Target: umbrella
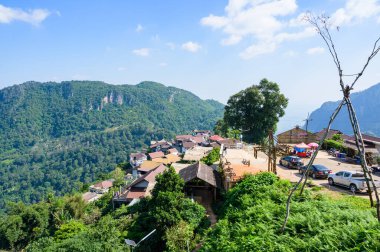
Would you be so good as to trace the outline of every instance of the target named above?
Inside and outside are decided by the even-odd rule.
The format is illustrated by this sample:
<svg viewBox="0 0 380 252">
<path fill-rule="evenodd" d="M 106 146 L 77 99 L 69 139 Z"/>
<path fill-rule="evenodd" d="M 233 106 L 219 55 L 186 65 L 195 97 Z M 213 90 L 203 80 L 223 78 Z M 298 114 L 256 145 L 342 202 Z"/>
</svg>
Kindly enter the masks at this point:
<svg viewBox="0 0 380 252">
<path fill-rule="evenodd" d="M 319 145 L 317 143 L 313 142 L 311 143 L 309 143 L 308 146 L 312 148 L 317 148 Z"/>
<path fill-rule="evenodd" d="M 310 149 L 311 147 L 307 145 L 303 142 L 294 146 L 297 148 L 300 149 Z"/>
</svg>

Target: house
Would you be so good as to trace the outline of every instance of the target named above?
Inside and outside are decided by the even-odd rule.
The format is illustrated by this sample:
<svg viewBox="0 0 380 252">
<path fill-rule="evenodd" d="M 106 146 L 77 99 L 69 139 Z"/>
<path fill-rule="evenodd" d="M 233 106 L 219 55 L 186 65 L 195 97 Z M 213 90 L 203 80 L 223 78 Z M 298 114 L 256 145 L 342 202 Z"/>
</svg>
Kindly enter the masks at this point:
<svg viewBox="0 0 380 252">
<path fill-rule="evenodd" d="M 149 160 L 144 161 L 140 166 L 139 166 L 137 170 L 138 170 L 138 173 L 143 174 L 144 174 L 158 167 L 161 163 Z"/>
<path fill-rule="evenodd" d="M 180 147 L 182 146 L 183 142 L 188 142 L 192 140 L 190 139 L 194 136 L 190 135 L 177 135 L 175 138 L 175 144 Z"/>
<path fill-rule="evenodd" d="M 225 139 L 218 135 L 214 135 L 210 137 L 209 136 L 209 141 L 212 142 L 216 142 L 224 140 Z"/>
<path fill-rule="evenodd" d="M 198 143 L 196 143 L 192 141 L 185 141 L 187 142 L 183 142 L 181 146 L 181 153 L 185 153 L 188 150 L 198 145 L 196 144 Z"/>
<path fill-rule="evenodd" d="M 161 140 L 150 145 L 150 148 L 152 152 L 156 152 L 160 151 L 167 152 L 168 150 L 168 149 L 172 148 L 172 143 L 169 142 L 163 139 L 164 140 Z"/>
<path fill-rule="evenodd" d="M 153 152 L 148 154 L 150 160 L 152 160 L 156 158 L 160 158 L 165 156 L 164 152 L 160 151 L 156 152 Z"/>
<path fill-rule="evenodd" d="M 82 199 L 87 203 L 89 203 L 95 201 L 100 198 L 100 195 L 94 192 L 87 192 L 82 195 Z"/>
<path fill-rule="evenodd" d="M 327 134 L 326 139 L 330 139 L 335 135 L 337 134 L 342 136 L 343 139 L 349 138 L 350 137 L 344 134 L 340 130 L 330 129 L 328 133 Z M 315 133 L 314 132 L 316 139 L 315 137 L 316 141 L 320 141 L 323 137 L 326 132 L 326 130 L 325 128 L 320 131 Z"/>
<path fill-rule="evenodd" d="M 99 194 L 103 194 L 108 192 L 109 190 L 113 185 L 113 179 L 109 179 L 111 180 L 106 180 L 90 186 L 90 192 L 98 193 Z"/>
<path fill-rule="evenodd" d="M 363 141 L 366 154 L 366 159 L 368 164 L 371 165 L 373 164 L 373 158 L 376 157 L 380 156 L 380 138 L 364 134 L 362 134 Z M 353 156 L 357 154 L 357 150 L 356 141 L 354 136 L 349 136 L 351 137 L 344 138 L 344 145 L 347 149 L 348 156 Z"/>
<path fill-rule="evenodd" d="M 194 136 L 201 136 L 207 139 L 212 134 L 210 130 L 194 130 L 192 131 Z"/>
<path fill-rule="evenodd" d="M 140 199 L 145 197 L 150 196 L 151 191 L 156 183 L 156 176 L 164 172 L 167 167 L 161 164 L 157 167 L 151 170 L 136 180 L 131 184 L 120 191 L 115 193 L 113 198 L 113 202 L 119 203 L 123 203 L 132 204 L 137 203 Z"/>
<path fill-rule="evenodd" d="M 287 131 L 281 133 L 277 135 L 278 143 L 281 144 L 297 144 L 303 142 L 307 143 L 316 142 L 316 135 L 303 129 L 298 126 L 295 126 L 294 128 Z"/>
<path fill-rule="evenodd" d="M 228 139 L 225 139 L 217 141 L 218 144 L 222 146 L 223 146 L 224 150 L 226 148 L 236 149 L 240 149 L 244 146 L 243 145 L 239 140 L 230 138 L 226 138 Z"/>
<path fill-rule="evenodd" d="M 212 200 L 216 200 L 218 190 L 221 189 L 221 177 L 219 173 L 211 167 L 198 161 L 194 164 L 188 166 L 180 170 L 179 173 L 180 177 L 184 180 L 185 184 L 185 191 L 186 195 L 202 204 L 211 204 Z"/>
<path fill-rule="evenodd" d="M 147 156 L 143 153 L 131 153 L 130 155 L 130 159 L 129 161 L 132 167 L 134 168 L 140 166 L 143 162 L 147 160 Z"/>
</svg>

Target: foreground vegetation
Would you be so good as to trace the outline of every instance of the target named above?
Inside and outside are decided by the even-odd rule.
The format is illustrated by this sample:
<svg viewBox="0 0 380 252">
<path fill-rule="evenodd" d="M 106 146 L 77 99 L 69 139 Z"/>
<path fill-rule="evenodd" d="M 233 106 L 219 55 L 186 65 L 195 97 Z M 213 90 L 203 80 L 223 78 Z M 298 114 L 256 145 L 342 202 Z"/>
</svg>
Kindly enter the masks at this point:
<svg viewBox="0 0 380 252">
<path fill-rule="evenodd" d="M 129 251 L 123 240 L 126 238 L 138 241 L 154 229 L 158 230 L 149 239 L 138 247 L 136 251 L 183 251 L 187 248 L 192 249 L 205 231 L 209 224 L 203 207 L 185 197 L 183 190 L 184 182 L 172 167 L 157 177 L 157 183 L 152 192 L 152 196 L 131 207 L 122 207 L 113 211 L 111 201 L 112 191 L 94 203 L 85 204 L 79 195 L 61 198 L 52 197 L 47 201 L 27 206 L 22 203 L 9 205 L 5 215 L 0 218 L 0 249 L 35 251 Z"/>
<path fill-rule="evenodd" d="M 305 191 L 302 197 L 295 197 L 292 206 L 292 212 L 286 229 L 283 235 L 280 231 L 285 213 L 285 203 L 292 184 L 288 181 L 280 180 L 270 172 L 247 176 L 225 195 L 225 199 L 218 208 L 219 220 L 213 228 L 208 228 L 210 224 L 206 217 L 204 208 L 184 196 L 183 189 L 184 183 L 172 167 L 159 176 L 151 196 L 130 207 L 122 206 L 114 211 L 110 202 L 112 191 L 95 203 L 85 204 L 79 195 L 61 198 L 51 197 L 46 201 L 28 206 L 21 203 L 8 205 L 6 215 L 0 217 L 0 249 L 35 251 L 129 251 L 124 242 L 125 238 L 138 241 L 154 229 L 158 230 L 139 246 L 135 251 L 185 251 L 194 249 L 197 245 L 202 244 L 201 251 L 380 251 L 380 224 L 377 222 L 374 209 L 368 207 L 367 200 L 351 196 L 327 195 L 321 190 L 312 189 Z"/>
<path fill-rule="evenodd" d="M 285 213 L 286 200 L 291 186 L 290 182 L 278 179 L 275 175 L 268 173 L 262 173 L 255 176 L 248 176 L 241 182 L 226 194 L 226 199 L 219 213 L 219 220 L 215 227 L 208 236 L 201 251 L 380 251 L 380 225 L 377 221 L 374 209 L 368 208 L 368 204 L 365 200 L 353 197 L 343 197 L 332 199 L 319 192 L 306 191 L 301 197 L 295 197 L 292 206 L 292 210 L 285 232 L 281 235 L 280 230 Z"/>
</svg>

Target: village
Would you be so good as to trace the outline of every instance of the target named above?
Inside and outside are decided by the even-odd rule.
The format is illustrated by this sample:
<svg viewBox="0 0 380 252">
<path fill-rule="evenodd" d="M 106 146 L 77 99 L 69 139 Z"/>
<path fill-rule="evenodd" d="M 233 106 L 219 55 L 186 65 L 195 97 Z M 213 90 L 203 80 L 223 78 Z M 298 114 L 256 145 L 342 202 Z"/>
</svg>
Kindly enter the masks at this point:
<svg viewBox="0 0 380 252">
<path fill-rule="evenodd" d="M 185 182 L 185 192 L 188 197 L 203 205 L 206 209 L 210 218 L 215 220 L 211 205 L 220 198 L 220 193 L 231 188 L 247 174 L 254 174 L 270 170 L 270 159 L 267 153 L 257 145 L 246 144 L 240 140 L 222 137 L 214 134 L 208 130 L 193 130 L 189 135 L 177 135 L 174 140 L 168 140 L 152 141 L 147 153 L 139 152 L 130 154 L 129 164 L 131 168 L 125 176 L 125 185 L 121 187 L 114 193 L 112 201 L 113 207 L 117 207 L 123 204 L 132 205 L 137 203 L 142 198 L 149 196 L 155 184 L 157 175 L 165 171 L 171 165 Z M 289 180 L 296 183 L 302 175 L 302 166 L 293 167 L 286 161 L 287 157 L 300 159 L 303 165 L 308 165 L 310 154 L 317 148 L 317 144 L 324 134 L 325 130 L 312 133 L 297 126 L 292 129 L 281 133 L 275 137 L 275 144 L 283 150 L 277 158 L 274 171 L 280 178 Z M 346 153 L 335 150 L 320 150 L 313 164 L 329 169 L 323 176 L 318 176 L 321 172 L 311 173 L 310 184 L 314 186 L 320 186 L 333 192 L 348 194 L 353 194 L 359 197 L 368 197 L 368 193 L 352 192 L 346 188 L 330 184 L 327 178 L 329 174 L 334 174 L 341 171 L 354 172 L 361 172 L 360 158 L 355 155 L 355 140 L 350 136 L 344 134 L 338 130 L 330 130 L 326 138 L 331 139 L 335 134 L 341 138 L 345 147 Z M 372 172 L 375 180 L 380 180 L 379 168 L 375 158 L 380 156 L 380 138 L 363 135 L 367 156 L 367 163 L 373 167 Z M 85 202 L 91 202 L 97 200 L 113 186 L 112 178 L 90 186 L 89 191 L 82 195 Z M 218 159 L 208 165 L 201 161 L 213 151 L 217 151 Z"/>
</svg>

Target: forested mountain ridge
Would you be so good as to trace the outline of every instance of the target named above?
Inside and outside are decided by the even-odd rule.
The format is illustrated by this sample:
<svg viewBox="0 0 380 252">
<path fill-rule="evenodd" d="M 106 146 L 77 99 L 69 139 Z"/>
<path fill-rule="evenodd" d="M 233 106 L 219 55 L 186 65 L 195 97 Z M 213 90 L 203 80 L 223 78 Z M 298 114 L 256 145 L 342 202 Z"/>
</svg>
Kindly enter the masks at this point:
<svg viewBox="0 0 380 252">
<path fill-rule="evenodd" d="M 365 133 L 380 136 L 380 119 L 379 115 L 380 101 L 380 83 L 360 92 L 351 93 L 351 98 L 362 132 Z M 313 120 L 309 123 L 308 130 L 313 132 L 318 131 L 326 127 L 331 115 L 338 105 L 340 101 L 334 102 L 330 101 L 322 104 L 321 107 L 311 113 L 310 118 Z M 340 113 L 332 125 L 332 128 L 340 130 L 346 134 L 352 134 L 352 130 L 346 106 L 343 106 Z"/>
<path fill-rule="evenodd" d="M 51 82 L 47 83 L 29 82 L 0 90 L 0 208 L 5 200 L 21 200 L 28 203 L 39 202 L 49 191 L 60 195 L 79 189 L 83 184 L 93 181 L 100 174 L 111 171 L 116 164 L 127 160 L 129 152 L 143 148 L 153 139 L 170 138 L 177 133 L 181 133 L 194 129 L 210 129 L 223 114 L 224 106 L 216 101 L 208 100 L 204 101 L 188 91 L 152 82 L 143 82 L 137 85 L 112 85 L 101 82 L 85 81 L 69 81 L 58 83 Z"/>
</svg>

